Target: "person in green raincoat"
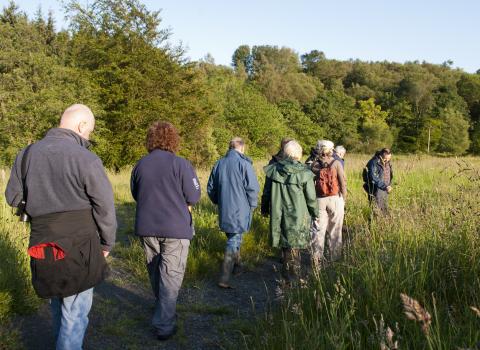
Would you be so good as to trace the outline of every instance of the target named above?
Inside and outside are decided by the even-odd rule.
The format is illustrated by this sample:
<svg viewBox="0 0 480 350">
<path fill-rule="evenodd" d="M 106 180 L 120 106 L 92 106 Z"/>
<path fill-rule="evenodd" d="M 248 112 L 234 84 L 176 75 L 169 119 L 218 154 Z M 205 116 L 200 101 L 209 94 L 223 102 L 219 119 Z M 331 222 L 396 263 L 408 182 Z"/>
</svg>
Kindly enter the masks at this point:
<svg viewBox="0 0 480 350">
<path fill-rule="evenodd" d="M 262 215 L 270 215 L 270 242 L 272 246 L 281 248 L 283 260 L 282 275 L 287 283 L 295 282 L 300 276 L 301 265 L 300 256 L 300 250 L 308 248 L 311 240 L 310 231 L 312 220 L 315 220 L 318 214 L 318 208 L 314 183 L 314 174 L 309 168 L 300 162 L 302 155 L 302 148 L 297 141 L 293 140 L 284 145 L 285 159 L 265 167 L 266 181 L 262 197 Z"/>
</svg>

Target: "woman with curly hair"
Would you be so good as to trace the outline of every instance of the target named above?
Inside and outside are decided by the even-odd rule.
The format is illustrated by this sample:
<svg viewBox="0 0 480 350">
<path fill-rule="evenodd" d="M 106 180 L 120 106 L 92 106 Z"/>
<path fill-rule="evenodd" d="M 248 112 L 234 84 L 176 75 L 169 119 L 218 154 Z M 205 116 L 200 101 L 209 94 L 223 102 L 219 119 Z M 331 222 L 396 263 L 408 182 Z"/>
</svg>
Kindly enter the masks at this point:
<svg viewBox="0 0 480 350">
<path fill-rule="evenodd" d="M 141 239 L 146 256 L 147 268 L 156 302 L 152 323 L 156 331 L 159 340 L 165 340 L 176 334 L 176 302 L 183 278 L 188 254 L 189 245 L 193 235 L 192 219 L 189 207 L 200 200 L 200 185 L 194 169 L 189 161 L 175 155 L 179 148 L 180 142 L 179 134 L 172 124 L 162 121 L 157 121 L 148 129 L 146 144 L 149 154 L 140 159 L 132 171 L 131 182 L 131 192 L 137 204 L 136 209 L 135 234 Z"/>
</svg>

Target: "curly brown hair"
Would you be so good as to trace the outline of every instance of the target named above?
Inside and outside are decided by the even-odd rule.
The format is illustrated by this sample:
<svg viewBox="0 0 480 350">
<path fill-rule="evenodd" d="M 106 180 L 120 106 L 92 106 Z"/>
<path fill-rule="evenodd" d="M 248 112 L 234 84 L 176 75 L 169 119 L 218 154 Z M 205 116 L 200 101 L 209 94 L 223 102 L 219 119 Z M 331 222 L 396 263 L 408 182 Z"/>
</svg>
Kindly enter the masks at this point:
<svg viewBox="0 0 480 350">
<path fill-rule="evenodd" d="M 180 137 L 176 128 L 171 123 L 163 121 L 155 121 L 150 127 L 147 133 L 146 143 L 146 147 L 149 153 L 156 149 L 167 151 L 172 153 L 176 153 L 179 149 L 180 143 Z"/>
</svg>

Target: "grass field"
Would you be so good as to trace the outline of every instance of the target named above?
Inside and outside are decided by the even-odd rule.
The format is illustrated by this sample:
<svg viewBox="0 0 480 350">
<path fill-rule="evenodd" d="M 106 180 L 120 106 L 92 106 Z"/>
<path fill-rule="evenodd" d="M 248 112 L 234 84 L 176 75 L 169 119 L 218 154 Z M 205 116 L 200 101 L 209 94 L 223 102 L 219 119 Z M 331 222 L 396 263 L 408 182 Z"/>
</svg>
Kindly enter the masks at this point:
<svg viewBox="0 0 480 350">
<path fill-rule="evenodd" d="M 347 161 L 350 197 L 347 202 L 345 255 L 343 260 L 321 271 L 308 281 L 307 286 L 291 291 L 286 297 L 280 310 L 266 316 L 255 335 L 249 342 L 250 349 L 476 349 L 480 336 L 479 262 L 480 246 L 480 179 L 478 159 L 442 159 L 441 158 L 412 157 L 397 157 L 394 161 L 395 172 L 394 189 L 390 199 L 391 214 L 389 218 L 369 221 L 370 214 L 361 187 L 361 169 L 367 158 L 356 157 Z M 411 297 L 402 304 L 401 292 Z"/>
<path fill-rule="evenodd" d="M 246 347 L 252 349 L 411 349 L 475 349 L 480 338 L 480 300 L 479 291 L 480 223 L 480 158 L 464 158 L 460 159 L 407 156 L 394 157 L 394 190 L 390 198 L 391 215 L 387 218 L 370 220 L 370 211 L 362 188 L 361 171 L 369 157 L 349 154 L 346 164 L 349 190 L 347 203 L 344 259 L 312 276 L 301 288 L 286 291 L 280 307 L 264 315 L 245 336 Z M 8 348 L 8 342 L 15 342 L 16 334 L 8 331 L 8 319 L 13 314 L 34 309 L 38 302 L 30 288 L 28 262 L 25 254 L 28 232 L 2 200 L 0 207 L 0 258 L 4 267 L 0 271 L 0 348 Z M 222 257 L 225 238 L 217 229 L 216 210 L 204 195 L 200 203 L 194 210 L 196 235 L 192 243 L 188 262 L 186 284 L 195 283 L 216 273 Z M 129 170 L 110 175 L 114 189 L 120 226 L 113 262 L 131 278 L 147 283 L 143 253 L 136 239 L 132 237 L 134 213 L 134 204 L 129 191 Z M 268 219 L 263 218 L 256 212 L 251 233 L 246 236 L 242 250 L 245 261 L 252 266 L 263 261 L 266 256 L 276 254 L 268 246 Z M 259 180 L 263 184 L 262 163 L 255 163 Z M 201 170 L 199 174 L 204 189 L 209 173 Z M 414 299 L 404 299 L 406 305 L 402 305 L 401 292 Z M 0 188 L 4 189 L 6 176 L 2 176 Z M 404 314 L 406 306 L 410 312 L 411 320 Z"/>
</svg>

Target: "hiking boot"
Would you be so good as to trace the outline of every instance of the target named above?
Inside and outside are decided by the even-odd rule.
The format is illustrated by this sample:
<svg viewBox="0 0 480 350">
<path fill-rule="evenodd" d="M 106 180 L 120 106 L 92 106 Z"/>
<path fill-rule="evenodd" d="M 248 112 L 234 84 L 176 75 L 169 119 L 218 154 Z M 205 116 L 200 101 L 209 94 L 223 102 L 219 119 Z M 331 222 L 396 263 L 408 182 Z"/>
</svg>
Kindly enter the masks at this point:
<svg viewBox="0 0 480 350">
<path fill-rule="evenodd" d="M 233 287 L 229 284 L 229 283 L 232 273 L 235 262 L 235 254 L 236 253 L 228 251 L 230 252 L 225 252 L 223 261 L 221 275 L 218 284 L 219 287 L 228 289 Z"/>
<path fill-rule="evenodd" d="M 161 341 L 165 341 L 171 338 L 176 334 L 178 329 L 177 325 L 175 325 L 171 333 L 167 334 L 157 334 L 157 339 Z"/>
</svg>

